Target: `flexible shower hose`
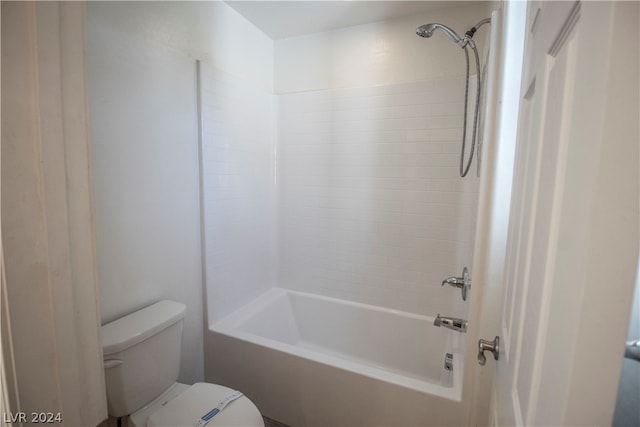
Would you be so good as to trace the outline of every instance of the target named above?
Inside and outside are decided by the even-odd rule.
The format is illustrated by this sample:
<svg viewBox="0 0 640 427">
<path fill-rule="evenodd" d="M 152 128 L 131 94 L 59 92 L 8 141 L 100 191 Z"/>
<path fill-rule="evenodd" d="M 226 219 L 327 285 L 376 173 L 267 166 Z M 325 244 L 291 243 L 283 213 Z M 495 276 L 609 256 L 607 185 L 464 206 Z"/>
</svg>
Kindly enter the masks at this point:
<svg viewBox="0 0 640 427">
<path fill-rule="evenodd" d="M 474 52 L 476 65 L 476 79 L 477 77 L 475 108 L 470 154 L 465 167 L 464 157 L 466 145 L 467 123 L 468 96 L 469 88 L 470 69 L 469 60 L 469 54 L 467 49 L 468 43 L 463 48 L 465 54 L 466 66 L 465 96 L 463 122 L 463 130 L 462 145 L 460 159 L 460 176 L 465 177 L 469 171 L 473 158 L 476 142 L 478 123 L 481 86 L 480 75 L 480 69 L 479 56 L 476 48 L 474 44 L 470 44 Z"/>
</svg>

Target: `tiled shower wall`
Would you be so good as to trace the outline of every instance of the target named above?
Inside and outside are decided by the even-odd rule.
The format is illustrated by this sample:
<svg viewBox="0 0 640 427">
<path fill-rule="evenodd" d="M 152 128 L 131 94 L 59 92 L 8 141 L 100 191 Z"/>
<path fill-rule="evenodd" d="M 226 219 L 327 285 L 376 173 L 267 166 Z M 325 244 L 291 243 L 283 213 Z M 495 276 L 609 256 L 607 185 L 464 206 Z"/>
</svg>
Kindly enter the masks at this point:
<svg viewBox="0 0 640 427">
<path fill-rule="evenodd" d="M 425 314 L 467 315 L 458 290 L 439 286 L 443 278 L 461 273 L 463 266 L 471 266 L 478 188 L 474 162 L 467 179 L 458 177 L 464 86 L 464 80 L 455 78 L 353 89 L 324 90 L 274 96 L 225 73 L 203 65 L 202 76 L 203 169 L 207 291 L 209 322 L 214 322 L 271 287 L 276 286 Z"/>
<path fill-rule="evenodd" d="M 202 157 L 205 257 L 209 322 L 214 322 L 276 284 L 275 224 L 274 115 L 274 96 L 265 90 L 259 89 L 235 77 L 203 64 L 201 74 L 201 94 L 203 137 L 203 150 Z"/>
<path fill-rule="evenodd" d="M 478 188 L 474 162 L 467 178 L 459 178 L 458 173 L 464 90 L 464 79 L 453 78 L 365 88 L 328 90 L 278 95 L 277 115 L 278 263 L 278 286 L 424 314 L 466 315 L 466 309 L 460 302 L 460 291 L 439 286 L 443 278 L 461 273 L 463 266 L 471 264 L 474 239 Z"/>
</svg>

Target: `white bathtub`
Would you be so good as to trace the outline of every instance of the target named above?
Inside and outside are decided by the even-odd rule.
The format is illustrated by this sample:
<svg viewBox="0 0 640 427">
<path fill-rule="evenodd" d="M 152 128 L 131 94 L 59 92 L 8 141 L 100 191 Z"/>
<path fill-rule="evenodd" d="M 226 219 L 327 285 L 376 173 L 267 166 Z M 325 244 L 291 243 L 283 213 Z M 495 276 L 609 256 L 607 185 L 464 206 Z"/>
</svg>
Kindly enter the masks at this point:
<svg viewBox="0 0 640 427">
<path fill-rule="evenodd" d="M 460 425 L 464 423 L 464 411 L 461 401 L 463 370 L 462 356 L 463 334 L 432 326 L 434 318 L 278 288 L 274 288 L 211 326 L 206 342 L 207 380 L 239 388 L 252 399 L 265 415 L 294 426 L 383 425 Z M 453 371 L 444 370 L 445 353 L 453 353 Z"/>
</svg>

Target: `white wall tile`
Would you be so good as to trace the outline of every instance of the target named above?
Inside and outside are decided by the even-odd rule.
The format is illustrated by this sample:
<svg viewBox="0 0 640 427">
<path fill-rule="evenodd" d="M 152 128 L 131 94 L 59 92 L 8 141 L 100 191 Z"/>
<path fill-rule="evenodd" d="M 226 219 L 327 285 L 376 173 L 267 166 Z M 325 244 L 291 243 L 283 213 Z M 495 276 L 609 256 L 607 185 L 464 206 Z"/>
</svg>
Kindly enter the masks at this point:
<svg viewBox="0 0 640 427">
<path fill-rule="evenodd" d="M 460 273 L 463 266 L 471 264 L 478 182 L 472 175 L 463 180 L 458 175 L 463 102 L 451 102 L 464 96 L 464 81 L 459 78 L 434 80 L 373 87 L 329 90 L 279 95 L 277 107 L 279 285 L 285 287 L 426 314 L 449 313 L 463 315 L 458 292 L 439 286 L 443 278 Z"/>
<path fill-rule="evenodd" d="M 490 13 L 487 2 L 477 2 L 476 4 L 442 9 L 387 21 L 355 26 L 314 34 L 277 40 L 275 46 L 274 88 L 276 93 L 289 93 L 299 91 L 338 88 L 347 88 L 342 97 L 360 96 L 364 93 L 387 95 L 386 90 L 409 93 L 414 92 L 413 82 L 424 79 L 435 82 L 440 78 L 464 75 L 464 55 L 447 37 L 440 34 L 426 40 L 415 35 L 415 28 L 428 22 L 443 22 L 462 32 Z M 478 36 L 479 51 L 483 52 L 484 40 Z M 392 99 L 384 102 L 395 106 L 396 99 Z M 420 86 L 428 91 L 431 87 Z"/>
<path fill-rule="evenodd" d="M 209 322 L 214 322 L 276 284 L 275 279 L 276 267 L 275 238 L 275 136 L 274 95 L 203 63 L 202 70 L 203 182 L 207 290 Z"/>
</svg>

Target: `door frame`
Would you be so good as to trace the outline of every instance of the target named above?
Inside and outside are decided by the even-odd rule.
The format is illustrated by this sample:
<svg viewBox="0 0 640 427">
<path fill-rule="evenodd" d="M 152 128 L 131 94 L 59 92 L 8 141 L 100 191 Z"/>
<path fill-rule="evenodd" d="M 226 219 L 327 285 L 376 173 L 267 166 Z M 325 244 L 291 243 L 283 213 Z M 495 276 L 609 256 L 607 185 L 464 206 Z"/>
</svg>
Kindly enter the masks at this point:
<svg viewBox="0 0 640 427">
<path fill-rule="evenodd" d="M 490 68 L 495 73 L 487 79 L 486 103 L 483 114 L 487 117 L 483 131 L 483 140 L 485 144 L 482 155 L 482 170 L 479 193 L 478 214 L 473 260 L 473 291 L 471 295 L 465 368 L 472 380 L 469 410 L 469 425 L 485 425 L 490 417 L 491 390 L 495 368 L 490 357 L 488 362 L 481 370 L 476 358 L 477 341 L 480 337 L 491 339 L 499 333 L 502 292 L 511 200 L 512 180 L 515 155 L 524 46 L 527 3 L 522 1 L 509 1 L 504 3 L 499 14 L 492 14 L 491 37 L 495 55 Z M 495 112 L 491 121 L 491 111 Z"/>
</svg>

